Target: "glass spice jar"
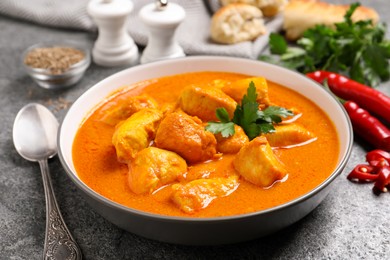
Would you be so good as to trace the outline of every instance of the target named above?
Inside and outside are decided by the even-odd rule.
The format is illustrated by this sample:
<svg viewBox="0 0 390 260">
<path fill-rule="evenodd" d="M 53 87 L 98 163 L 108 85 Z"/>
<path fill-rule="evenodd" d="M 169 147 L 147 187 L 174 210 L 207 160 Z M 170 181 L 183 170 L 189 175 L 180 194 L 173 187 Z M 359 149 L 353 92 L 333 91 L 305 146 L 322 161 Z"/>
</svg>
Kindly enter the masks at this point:
<svg viewBox="0 0 390 260">
<path fill-rule="evenodd" d="M 22 63 L 27 72 L 38 85 L 47 89 L 57 89 L 71 86 L 77 83 L 82 77 L 90 64 L 90 54 L 88 49 L 79 46 L 73 43 L 41 43 L 29 47 L 23 54 Z"/>
</svg>

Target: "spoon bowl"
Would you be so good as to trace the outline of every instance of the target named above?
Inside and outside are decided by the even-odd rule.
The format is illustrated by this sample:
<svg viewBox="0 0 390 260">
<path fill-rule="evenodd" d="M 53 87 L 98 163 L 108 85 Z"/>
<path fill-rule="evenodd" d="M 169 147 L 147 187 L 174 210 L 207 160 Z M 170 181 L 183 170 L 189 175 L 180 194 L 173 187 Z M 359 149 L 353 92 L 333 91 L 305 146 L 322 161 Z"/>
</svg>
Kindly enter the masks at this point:
<svg viewBox="0 0 390 260">
<path fill-rule="evenodd" d="M 42 105 L 34 103 L 30 103 L 22 108 L 16 116 L 13 131 L 13 142 L 18 153 L 25 159 L 31 161 L 37 161 L 50 158 L 56 155 L 57 151 L 57 145 L 56 138 L 59 124 L 54 116 L 47 108 Z"/>
<path fill-rule="evenodd" d="M 47 159 L 57 155 L 57 142 L 58 122 L 53 114 L 45 106 L 35 103 L 30 103 L 22 108 L 16 116 L 13 127 L 13 139 L 14 145 L 18 153 L 25 159 L 30 161 L 39 162 L 42 174 L 46 203 L 46 230 L 43 259 L 82 259 L 81 252 L 79 248 L 68 229 L 62 217 L 53 191 Z"/>
</svg>

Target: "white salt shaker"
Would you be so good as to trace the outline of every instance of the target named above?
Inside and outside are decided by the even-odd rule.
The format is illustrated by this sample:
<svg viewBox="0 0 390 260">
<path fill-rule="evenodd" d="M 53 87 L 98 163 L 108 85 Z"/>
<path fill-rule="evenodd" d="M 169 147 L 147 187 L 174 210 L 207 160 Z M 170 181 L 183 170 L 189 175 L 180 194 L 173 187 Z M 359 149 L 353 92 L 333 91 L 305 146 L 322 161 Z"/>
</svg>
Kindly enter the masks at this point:
<svg viewBox="0 0 390 260">
<path fill-rule="evenodd" d="M 184 52 L 175 39 L 175 32 L 178 26 L 179 26 L 186 16 L 184 8 L 179 5 L 174 3 L 170 3 L 166 0 L 158 0 L 153 4 L 149 4 L 143 7 L 139 12 L 139 16 L 141 20 L 145 25 L 149 32 L 147 45 L 141 57 L 141 63 L 146 63 L 154 61 L 185 56 Z"/>
<path fill-rule="evenodd" d="M 139 60 L 139 56 L 138 49 L 133 40 L 127 32 L 126 24 L 127 18 L 133 9 L 133 3 L 129 0 L 91 0 L 88 5 L 87 9 L 88 13 L 98 26 L 98 37 L 93 47 L 92 54 L 94 62 L 103 66 L 112 66 L 135 65 Z"/>
</svg>

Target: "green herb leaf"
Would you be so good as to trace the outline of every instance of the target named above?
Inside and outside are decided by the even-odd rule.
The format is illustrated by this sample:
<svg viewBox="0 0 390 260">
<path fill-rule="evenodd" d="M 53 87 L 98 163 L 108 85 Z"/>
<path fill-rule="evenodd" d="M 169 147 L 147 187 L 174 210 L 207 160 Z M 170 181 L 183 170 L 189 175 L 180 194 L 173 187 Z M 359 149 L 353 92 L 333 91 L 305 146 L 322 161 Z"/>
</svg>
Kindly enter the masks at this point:
<svg viewBox="0 0 390 260">
<path fill-rule="evenodd" d="M 353 24 L 353 22 L 351 18 L 354 12 L 360 5 L 360 3 L 353 3 L 352 5 L 351 3 L 349 10 L 347 10 L 344 16 L 345 22 L 349 24 Z"/>
<path fill-rule="evenodd" d="M 273 124 L 265 123 L 262 123 L 258 124 L 259 129 L 261 133 L 270 133 L 275 132 L 275 128 L 274 128 Z"/>
<path fill-rule="evenodd" d="M 283 54 L 286 52 L 288 45 L 287 47 L 287 43 L 284 38 L 284 37 L 280 35 L 275 33 L 271 33 L 269 37 L 269 41 L 270 47 L 271 52 L 275 54 Z"/>
<path fill-rule="evenodd" d="M 234 125 L 234 123 L 232 122 L 223 123 L 221 122 L 208 122 L 208 123 L 205 128 L 206 130 L 211 132 L 215 134 L 220 133 L 221 133 L 222 136 L 226 138 L 235 134 Z"/>
<path fill-rule="evenodd" d="M 292 116 L 293 112 L 284 108 L 276 106 L 270 106 L 263 110 L 259 110 L 259 105 L 257 102 L 257 94 L 255 85 L 252 81 L 248 86 L 247 92 L 243 97 L 241 105 L 238 104 L 235 109 L 233 119 L 230 121 L 228 113 L 225 108 L 218 108 L 216 111 L 216 115 L 220 122 L 209 122 L 205 128 L 206 130 L 215 134 L 220 132 L 223 137 L 229 137 L 235 133 L 234 124 L 241 126 L 250 140 L 251 140 L 263 133 L 275 132 L 273 124 L 281 122 L 283 117 Z"/>
<path fill-rule="evenodd" d="M 255 82 L 251 81 L 247 90 L 247 94 L 245 95 L 244 96 L 242 100 L 242 105 L 253 102 L 256 102 L 257 96 L 256 88 L 254 83 Z"/>
<path fill-rule="evenodd" d="M 224 108 L 217 108 L 216 111 L 216 115 L 219 120 L 223 123 L 227 123 L 230 122 L 229 114 L 228 113 L 226 109 Z"/>
<path fill-rule="evenodd" d="M 255 123 L 251 123 L 248 125 L 242 126 L 245 131 L 246 135 L 248 136 L 249 140 L 251 140 L 255 138 L 261 134 L 261 128 Z"/>
<path fill-rule="evenodd" d="M 269 40 L 270 50 L 272 55 L 261 55 L 258 59 L 268 62 L 279 65 L 305 73 L 317 70 L 324 70 L 333 71 L 345 75 L 354 80 L 373 87 L 378 85 L 383 81 L 390 79 L 390 41 L 385 39 L 386 31 L 386 24 L 380 23 L 373 25 L 372 20 L 364 20 L 353 22 L 351 18 L 356 9 L 361 5 L 358 2 L 350 5 L 344 16 L 344 21 L 334 24 L 335 29 L 322 25 L 318 25 L 305 31 L 302 38 L 297 41 L 297 46 L 292 47 L 288 47 L 285 41 L 281 35 L 271 34 Z"/>
<path fill-rule="evenodd" d="M 259 105 L 256 100 L 257 98 L 257 94 L 255 84 L 251 81 L 247 90 L 247 94 L 243 97 L 242 101 L 241 106 L 237 106 L 235 113 L 234 112 L 233 122 L 241 126 L 250 139 L 252 139 L 260 133 L 256 125 L 257 116 L 257 112 L 259 109 Z"/>
<path fill-rule="evenodd" d="M 304 49 L 295 47 L 289 47 L 286 52 L 282 55 L 281 56 L 281 60 L 289 60 L 297 58 L 302 58 L 305 54 L 306 56 L 306 51 Z"/>
<path fill-rule="evenodd" d="M 241 116 L 242 116 L 240 121 L 242 126 L 246 126 L 252 124 L 250 123 L 255 123 L 257 119 L 258 104 L 255 100 L 255 102 L 249 102 L 244 104 L 243 102 L 242 106 L 242 110 L 243 112 Z"/>
<path fill-rule="evenodd" d="M 260 119 L 268 122 L 279 123 L 282 121 L 281 117 L 285 118 L 293 115 L 293 112 L 282 107 L 274 106 L 270 106 L 261 112 L 263 112 L 263 117 Z"/>
</svg>

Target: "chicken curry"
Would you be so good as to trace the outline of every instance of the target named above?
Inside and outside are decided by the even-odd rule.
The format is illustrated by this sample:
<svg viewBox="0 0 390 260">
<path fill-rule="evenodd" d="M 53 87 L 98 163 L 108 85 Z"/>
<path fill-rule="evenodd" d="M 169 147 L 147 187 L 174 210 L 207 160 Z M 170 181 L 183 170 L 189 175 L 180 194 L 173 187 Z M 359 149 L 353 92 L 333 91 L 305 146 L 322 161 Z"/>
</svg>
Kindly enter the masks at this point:
<svg viewBox="0 0 390 260">
<path fill-rule="evenodd" d="M 339 152 L 338 138 L 334 125 L 325 113 L 315 104 L 297 92 L 269 81 L 262 77 L 220 72 L 197 72 L 164 77 L 137 83 L 115 92 L 97 107 L 80 126 L 73 145 L 73 159 L 76 170 L 81 180 L 92 189 L 108 199 L 137 210 L 172 216 L 211 217 L 243 214 L 265 209 L 285 203 L 305 194 L 323 182 L 335 169 Z M 286 108 L 289 113 L 275 121 L 263 120 L 267 124 L 260 123 L 247 127 L 234 123 L 240 111 L 251 108 L 256 116 L 273 112 L 277 108 Z M 249 98 L 250 84 L 255 85 L 255 98 L 250 105 L 244 104 Z M 222 131 L 213 131 L 210 124 L 216 124 Z M 259 129 L 254 136 L 248 133 L 254 128 Z M 224 117 L 216 112 L 221 109 L 226 113 Z M 243 122 L 247 116 L 244 111 Z M 226 134 L 227 127 L 230 132 Z"/>
</svg>

